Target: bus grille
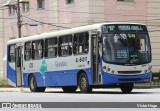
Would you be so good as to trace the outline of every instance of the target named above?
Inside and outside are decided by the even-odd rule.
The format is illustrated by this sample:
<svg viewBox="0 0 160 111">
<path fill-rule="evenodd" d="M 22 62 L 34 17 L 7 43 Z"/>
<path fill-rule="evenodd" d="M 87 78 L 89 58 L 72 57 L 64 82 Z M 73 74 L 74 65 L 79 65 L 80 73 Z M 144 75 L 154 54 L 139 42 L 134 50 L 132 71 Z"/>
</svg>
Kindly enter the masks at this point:
<svg viewBox="0 0 160 111">
<path fill-rule="evenodd" d="M 119 74 L 137 74 L 143 72 L 141 71 L 118 71 Z"/>
<path fill-rule="evenodd" d="M 120 81 L 141 81 L 143 79 L 139 78 L 129 78 L 125 79 L 117 79 Z"/>
</svg>

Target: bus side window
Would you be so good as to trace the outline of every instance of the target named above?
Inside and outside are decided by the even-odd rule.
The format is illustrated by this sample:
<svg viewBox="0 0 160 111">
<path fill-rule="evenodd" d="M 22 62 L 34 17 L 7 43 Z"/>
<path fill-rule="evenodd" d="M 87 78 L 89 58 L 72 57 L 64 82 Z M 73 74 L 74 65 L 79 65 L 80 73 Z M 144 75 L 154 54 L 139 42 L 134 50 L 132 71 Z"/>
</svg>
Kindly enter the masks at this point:
<svg viewBox="0 0 160 111">
<path fill-rule="evenodd" d="M 43 43 L 44 45 L 43 40 L 40 40 L 32 42 L 32 59 L 37 59 L 35 60 L 43 58 Z"/>
<path fill-rule="evenodd" d="M 25 42 L 25 55 L 24 56 L 26 61 L 29 61 L 31 58 L 31 42 L 27 42 L 26 44 Z"/>
<path fill-rule="evenodd" d="M 46 39 L 45 42 L 45 57 L 48 58 L 52 58 L 57 57 L 57 38 L 56 37 L 54 38 Z"/>
<path fill-rule="evenodd" d="M 9 48 L 9 53 L 8 58 L 9 56 L 9 62 L 15 62 L 15 45 L 10 45 Z"/>
<path fill-rule="evenodd" d="M 59 38 L 59 48 L 58 51 L 59 49 L 58 53 L 59 51 L 59 56 L 67 56 L 72 55 L 72 35 L 65 35 L 67 36 L 63 36 Z"/>
<path fill-rule="evenodd" d="M 73 48 L 74 54 L 79 54 L 88 53 L 89 45 L 89 33 L 87 32 L 83 32 L 85 33 L 79 33 L 74 35 L 74 50 Z"/>
</svg>

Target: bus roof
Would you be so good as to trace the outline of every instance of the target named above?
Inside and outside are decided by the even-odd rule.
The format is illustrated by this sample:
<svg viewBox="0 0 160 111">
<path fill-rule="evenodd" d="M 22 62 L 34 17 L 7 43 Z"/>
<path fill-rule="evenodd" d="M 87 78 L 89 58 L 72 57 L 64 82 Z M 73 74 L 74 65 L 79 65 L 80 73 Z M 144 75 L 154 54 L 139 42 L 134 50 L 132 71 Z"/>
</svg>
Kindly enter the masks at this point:
<svg viewBox="0 0 160 111">
<path fill-rule="evenodd" d="M 90 25 L 82 26 L 74 28 L 68 29 L 57 31 L 52 32 L 44 33 L 37 35 L 30 36 L 26 37 L 20 38 L 9 40 L 7 44 L 11 44 L 22 43 L 33 40 L 33 41 L 36 40 L 48 38 L 59 36 L 67 35 L 69 34 L 82 32 L 89 31 L 93 30 L 100 29 L 100 28 L 102 25 L 113 24 L 133 24 L 146 25 L 144 24 L 137 23 L 123 22 L 111 22 L 107 23 L 101 23 Z"/>
</svg>

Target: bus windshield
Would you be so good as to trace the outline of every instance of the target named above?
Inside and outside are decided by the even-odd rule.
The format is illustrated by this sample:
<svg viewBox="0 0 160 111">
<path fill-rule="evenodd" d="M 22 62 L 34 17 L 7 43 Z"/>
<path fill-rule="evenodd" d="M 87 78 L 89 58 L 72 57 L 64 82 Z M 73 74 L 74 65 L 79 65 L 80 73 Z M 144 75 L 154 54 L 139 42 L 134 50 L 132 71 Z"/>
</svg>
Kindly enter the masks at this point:
<svg viewBox="0 0 160 111">
<path fill-rule="evenodd" d="M 116 64 L 124 64 L 124 65 L 128 64 L 128 65 L 132 64 L 136 64 L 149 63 L 151 60 L 151 54 L 149 38 L 147 33 L 140 33 L 132 31 L 128 32 L 121 31 L 123 32 L 118 31 L 115 33 L 108 33 L 103 35 L 103 60 L 106 62 Z"/>
</svg>

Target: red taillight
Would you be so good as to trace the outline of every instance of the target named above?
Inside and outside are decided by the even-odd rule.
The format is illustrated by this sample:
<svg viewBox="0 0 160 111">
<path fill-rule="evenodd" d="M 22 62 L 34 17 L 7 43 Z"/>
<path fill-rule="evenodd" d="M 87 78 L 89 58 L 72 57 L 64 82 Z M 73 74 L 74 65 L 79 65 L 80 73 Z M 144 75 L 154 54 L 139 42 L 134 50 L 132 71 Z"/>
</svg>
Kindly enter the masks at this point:
<svg viewBox="0 0 160 111">
<path fill-rule="evenodd" d="M 149 82 L 150 80 L 150 78 L 144 78 L 143 81 L 145 82 Z"/>
</svg>

